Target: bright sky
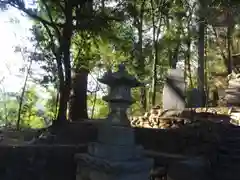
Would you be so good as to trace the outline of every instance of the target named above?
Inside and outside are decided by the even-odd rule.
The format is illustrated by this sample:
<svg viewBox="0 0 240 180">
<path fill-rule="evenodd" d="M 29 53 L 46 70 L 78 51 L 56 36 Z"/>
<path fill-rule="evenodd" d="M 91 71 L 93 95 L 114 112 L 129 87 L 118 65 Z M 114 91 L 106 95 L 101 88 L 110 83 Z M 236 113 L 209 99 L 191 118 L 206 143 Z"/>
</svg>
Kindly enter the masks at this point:
<svg viewBox="0 0 240 180">
<path fill-rule="evenodd" d="M 0 71 L 0 79 L 5 78 L 2 84 L 0 85 L 4 86 L 5 90 L 8 91 L 19 91 L 22 86 L 24 80 L 16 75 L 19 74 L 19 70 L 23 65 L 24 61 L 20 54 L 16 53 L 14 53 L 14 46 L 20 45 L 25 46 L 30 46 L 31 48 L 29 41 L 26 40 L 26 37 L 31 35 L 28 29 L 32 26 L 29 20 L 21 15 L 16 9 L 11 9 L 9 10 L 4 12 L 0 12 L 0 64 L 1 62 Z M 19 23 L 11 23 L 10 20 L 14 18 L 17 18 L 19 21 Z"/>
<path fill-rule="evenodd" d="M 29 30 L 31 27 L 31 22 L 28 18 L 23 16 L 17 9 L 12 8 L 7 11 L 3 12 L 0 11 L 0 64 L 1 62 L 0 71 L 0 82 L 4 78 L 3 82 L 0 85 L 1 90 L 4 86 L 5 91 L 12 92 L 19 92 L 23 86 L 24 80 L 24 74 L 20 73 L 19 70 L 24 65 L 24 61 L 22 57 L 19 53 L 14 53 L 14 47 L 18 45 L 22 47 L 26 47 L 31 48 L 32 44 L 25 38 L 31 37 L 31 33 Z M 35 72 L 41 73 L 42 71 L 38 64 L 33 63 L 32 67 L 32 71 Z M 89 81 L 94 81 L 92 86 L 96 86 L 96 83 L 90 75 L 89 77 Z M 17 17 L 18 23 L 13 23 L 9 21 Z M 39 93 L 45 97 L 46 93 Z M 42 89 L 38 85 L 38 90 Z M 23 77 L 19 77 L 20 74 Z"/>
</svg>

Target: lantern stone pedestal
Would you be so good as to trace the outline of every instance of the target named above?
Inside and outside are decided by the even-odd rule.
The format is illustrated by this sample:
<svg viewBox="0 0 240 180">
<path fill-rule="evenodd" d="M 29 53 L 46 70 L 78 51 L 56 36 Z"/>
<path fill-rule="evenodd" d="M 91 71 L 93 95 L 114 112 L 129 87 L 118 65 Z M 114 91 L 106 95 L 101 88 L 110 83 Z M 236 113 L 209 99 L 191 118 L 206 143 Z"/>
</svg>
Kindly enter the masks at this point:
<svg viewBox="0 0 240 180">
<path fill-rule="evenodd" d="M 89 144 L 88 149 L 88 153 L 84 154 L 77 154 L 76 158 L 78 165 L 77 180 L 145 180 L 149 179 L 150 170 L 153 166 L 153 159 L 144 158 L 142 153 L 143 149 L 142 146 L 135 145 L 134 131 L 131 127 L 126 112 L 127 108 L 134 102 L 131 96 L 131 88 L 139 86 L 140 84 L 137 80 L 126 72 L 124 65 L 119 65 L 119 69 L 116 73 L 108 72 L 99 81 L 110 86 L 109 95 L 102 98 L 109 103 L 110 111 L 109 115 L 98 128 L 98 140 Z"/>
</svg>

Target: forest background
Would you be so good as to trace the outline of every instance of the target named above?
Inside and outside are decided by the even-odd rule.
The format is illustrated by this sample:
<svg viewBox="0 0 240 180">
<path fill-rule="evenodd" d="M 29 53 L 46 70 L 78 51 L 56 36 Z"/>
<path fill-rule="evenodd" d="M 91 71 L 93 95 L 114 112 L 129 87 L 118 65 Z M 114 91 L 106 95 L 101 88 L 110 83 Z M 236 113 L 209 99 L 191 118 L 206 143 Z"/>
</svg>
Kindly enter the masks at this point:
<svg viewBox="0 0 240 180">
<path fill-rule="evenodd" d="M 206 91 L 207 100 L 211 100 L 210 92 L 215 89 L 224 88 L 226 84 L 224 80 L 226 76 L 216 76 L 216 74 L 230 74 L 233 69 L 233 55 L 240 53 L 240 16 L 237 11 L 240 2 L 231 0 L 123 0 L 116 1 L 104 0 L 84 0 L 80 1 L 74 0 L 37 0 L 33 1 L 15 0 L 0 0 L 1 13 L 7 13 L 14 8 L 20 12 L 31 24 L 29 31 L 31 36 L 24 37 L 24 43 L 13 44 L 15 52 L 25 61 L 17 73 L 24 80 L 19 92 L 5 91 L 4 85 L 1 86 L 0 99 L 0 120 L 1 126 L 7 126 L 19 128 L 39 128 L 49 126 L 52 122 L 61 123 L 68 120 L 77 121 L 89 118 L 96 119 L 107 117 L 108 109 L 107 104 L 101 99 L 102 95 L 106 95 L 107 91 L 106 87 L 98 83 L 97 78 L 101 77 L 104 72 L 110 69 L 115 69 L 119 63 L 125 63 L 128 71 L 146 86 L 134 89 L 133 95 L 137 102 L 131 107 L 130 115 L 141 115 L 154 106 L 161 103 L 162 91 L 166 74 L 169 68 L 180 68 L 184 70 L 185 81 L 187 86 L 186 91 L 193 88 L 198 88 L 203 98 Z M 17 24 L 22 22 L 14 15 L 9 23 Z M 40 103 L 43 108 L 38 108 Z"/>
</svg>

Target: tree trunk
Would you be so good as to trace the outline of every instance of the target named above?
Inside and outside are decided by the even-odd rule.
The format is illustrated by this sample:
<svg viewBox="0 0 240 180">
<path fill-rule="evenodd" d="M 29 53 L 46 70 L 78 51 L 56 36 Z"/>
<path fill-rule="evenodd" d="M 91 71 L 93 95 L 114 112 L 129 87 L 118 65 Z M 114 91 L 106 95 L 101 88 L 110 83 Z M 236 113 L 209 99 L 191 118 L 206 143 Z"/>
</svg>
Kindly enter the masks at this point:
<svg viewBox="0 0 240 180">
<path fill-rule="evenodd" d="M 152 17 L 153 35 L 153 58 L 152 75 L 152 96 L 151 103 L 152 101 L 152 106 L 155 106 L 156 104 L 156 96 L 157 78 L 157 66 L 159 62 L 158 49 L 158 41 L 161 29 L 162 19 L 161 15 L 159 14 L 159 18 L 156 23 L 155 15 L 155 11 L 154 4 L 153 0 L 151 0 L 151 5 Z M 159 10 L 160 6 L 158 4 L 156 8 L 158 8 Z M 161 13 L 160 11 L 158 12 Z"/>
<path fill-rule="evenodd" d="M 70 103 L 69 112 L 69 119 L 71 119 L 71 121 L 80 121 L 88 118 L 87 107 L 87 84 L 89 70 L 82 68 L 78 70 L 77 69 L 72 79 L 72 91 Z"/>
<path fill-rule="evenodd" d="M 190 60 L 191 62 L 191 40 L 190 33 L 188 30 L 188 39 L 186 44 L 187 46 L 187 51 L 185 53 L 185 58 L 187 69 L 186 68 L 188 76 L 190 84 L 190 87 L 193 88 L 193 81 L 192 76 L 191 65 Z"/>
<path fill-rule="evenodd" d="M 199 56 L 198 63 L 198 87 L 200 94 L 202 98 L 201 99 L 202 102 L 201 103 L 202 107 L 205 103 L 205 99 L 204 84 L 204 65 L 205 61 L 204 58 L 204 54 L 205 36 L 205 20 L 200 13 L 199 18 L 200 22 L 199 23 L 199 30 L 198 35 L 199 33 L 198 46 L 198 58 Z M 204 6 L 200 5 L 200 10 L 204 8 L 202 7 Z"/>
<path fill-rule="evenodd" d="M 153 34 L 153 46 L 152 48 L 154 56 L 153 57 L 152 74 L 152 95 L 151 100 L 152 106 L 155 106 L 156 102 L 156 93 L 157 77 L 157 70 L 158 54 L 158 47 L 156 37 L 156 30 L 154 14 L 153 1 L 154 0 L 151 0 L 152 14 L 152 18 Z"/>
<path fill-rule="evenodd" d="M 181 44 L 180 39 L 176 46 L 173 53 L 171 65 L 171 68 L 176 69 L 177 68 L 178 56 L 179 54 L 180 42 Z"/>
<path fill-rule="evenodd" d="M 71 86 L 71 73 L 70 54 L 71 41 L 73 30 L 73 16 L 72 14 L 73 6 L 70 2 L 66 3 L 66 13 L 65 11 L 66 18 L 66 22 L 63 29 L 62 39 L 62 43 L 61 46 L 63 47 L 60 47 L 62 51 L 61 51 L 64 67 L 64 71 L 65 75 L 64 84 L 61 84 L 64 82 L 60 82 L 60 91 L 59 108 L 57 119 L 58 124 L 59 123 L 66 122 L 67 118 L 67 116 L 66 116 L 70 92 Z"/>
<path fill-rule="evenodd" d="M 153 55 L 152 75 L 152 99 L 151 97 L 152 106 L 155 106 L 156 102 L 156 96 L 157 78 L 157 66 L 159 62 L 158 44 L 159 36 L 161 31 L 162 17 L 161 10 L 160 10 L 162 2 L 163 1 L 159 1 L 156 5 L 153 0 L 151 0 L 151 13 L 152 17 L 151 22 L 152 20 L 153 34 L 153 45 L 152 49 Z M 155 19 L 155 17 L 158 17 L 158 19 Z M 158 13 L 156 16 L 156 12 Z M 155 4 L 155 8 L 154 6 Z"/>
<path fill-rule="evenodd" d="M 231 74 L 232 72 L 233 67 L 232 54 L 232 33 L 233 27 L 230 25 L 227 29 L 227 44 L 228 48 L 227 46 L 228 56 L 228 62 L 227 66 L 228 74 Z"/>
<path fill-rule="evenodd" d="M 19 130 L 20 130 L 21 120 L 22 107 L 23 103 L 26 90 L 27 86 L 28 79 L 29 75 L 32 65 L 33 60 L 31 59 L 27 68 L 27 72 L 25 73 L 27 73 L 25 78 L 24 83 L 22 90 L 21 96 L 20 99 L 18 113 L 18 117 L 16 125 L 16 129 Z"/>
<path fill-rule="evenodd" d="M 145 68 L 145 64 L 144 59 L 145 61 L 143 54 L 143 35 L 143 22 L 144 10 L 145 0 L 144 0 L 141 5 L 141 10 L 140 14 L 139 21 L 136 26 L 138 31 L 138 40 L 139 38 L 138 44 L 138 48 L 139 56 L 136 58 L 138 58 L 139 76 L 140 81 L 142 81 L 144 80 Z M 140 90 L 140 102 L 143 110 L 146 111 L 147 107 L 146 91 L 146 87 L 144 85 Z"/>
<path fill-rule="evenodd" d="M 57 102 L 58 103 L 57 106 L 58 108 L 56 121 L 53 121 L 53 124 L 55 124 L 59 122 L 59 123 L 63 121 L 63 120 L 59 118 L 63 116 L 64 116 L 64 103 L 63 99 L 64 93 L 64 77 L 62 64 L 61 59 L 61 46 L 60 46 L 58 51 L 60 51 L 56 53 L 56 59 L 58 74 L 59 82 L 59 86 Z M 62 43 L 60 39 L 60 44 Z"/>
</svg>

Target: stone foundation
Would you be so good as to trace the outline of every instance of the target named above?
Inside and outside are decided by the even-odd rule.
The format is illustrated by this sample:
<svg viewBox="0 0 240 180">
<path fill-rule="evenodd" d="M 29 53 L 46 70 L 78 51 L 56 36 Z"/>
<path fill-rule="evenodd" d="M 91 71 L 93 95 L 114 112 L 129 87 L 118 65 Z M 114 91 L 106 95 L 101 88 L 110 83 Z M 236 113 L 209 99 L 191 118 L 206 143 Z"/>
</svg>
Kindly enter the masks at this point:
<svg viewBox="0 0 240 180">
<path fill-rule="evenodd" d="M 85 152 L 86 148 L 81 146 L 71 145 L 31 145 L 27 146 L 0 146 L 0 179 L 3 180 L 76 180 L 76 164 L 74 159 L 74 155 L 78 152 Z"/>
</svg>

